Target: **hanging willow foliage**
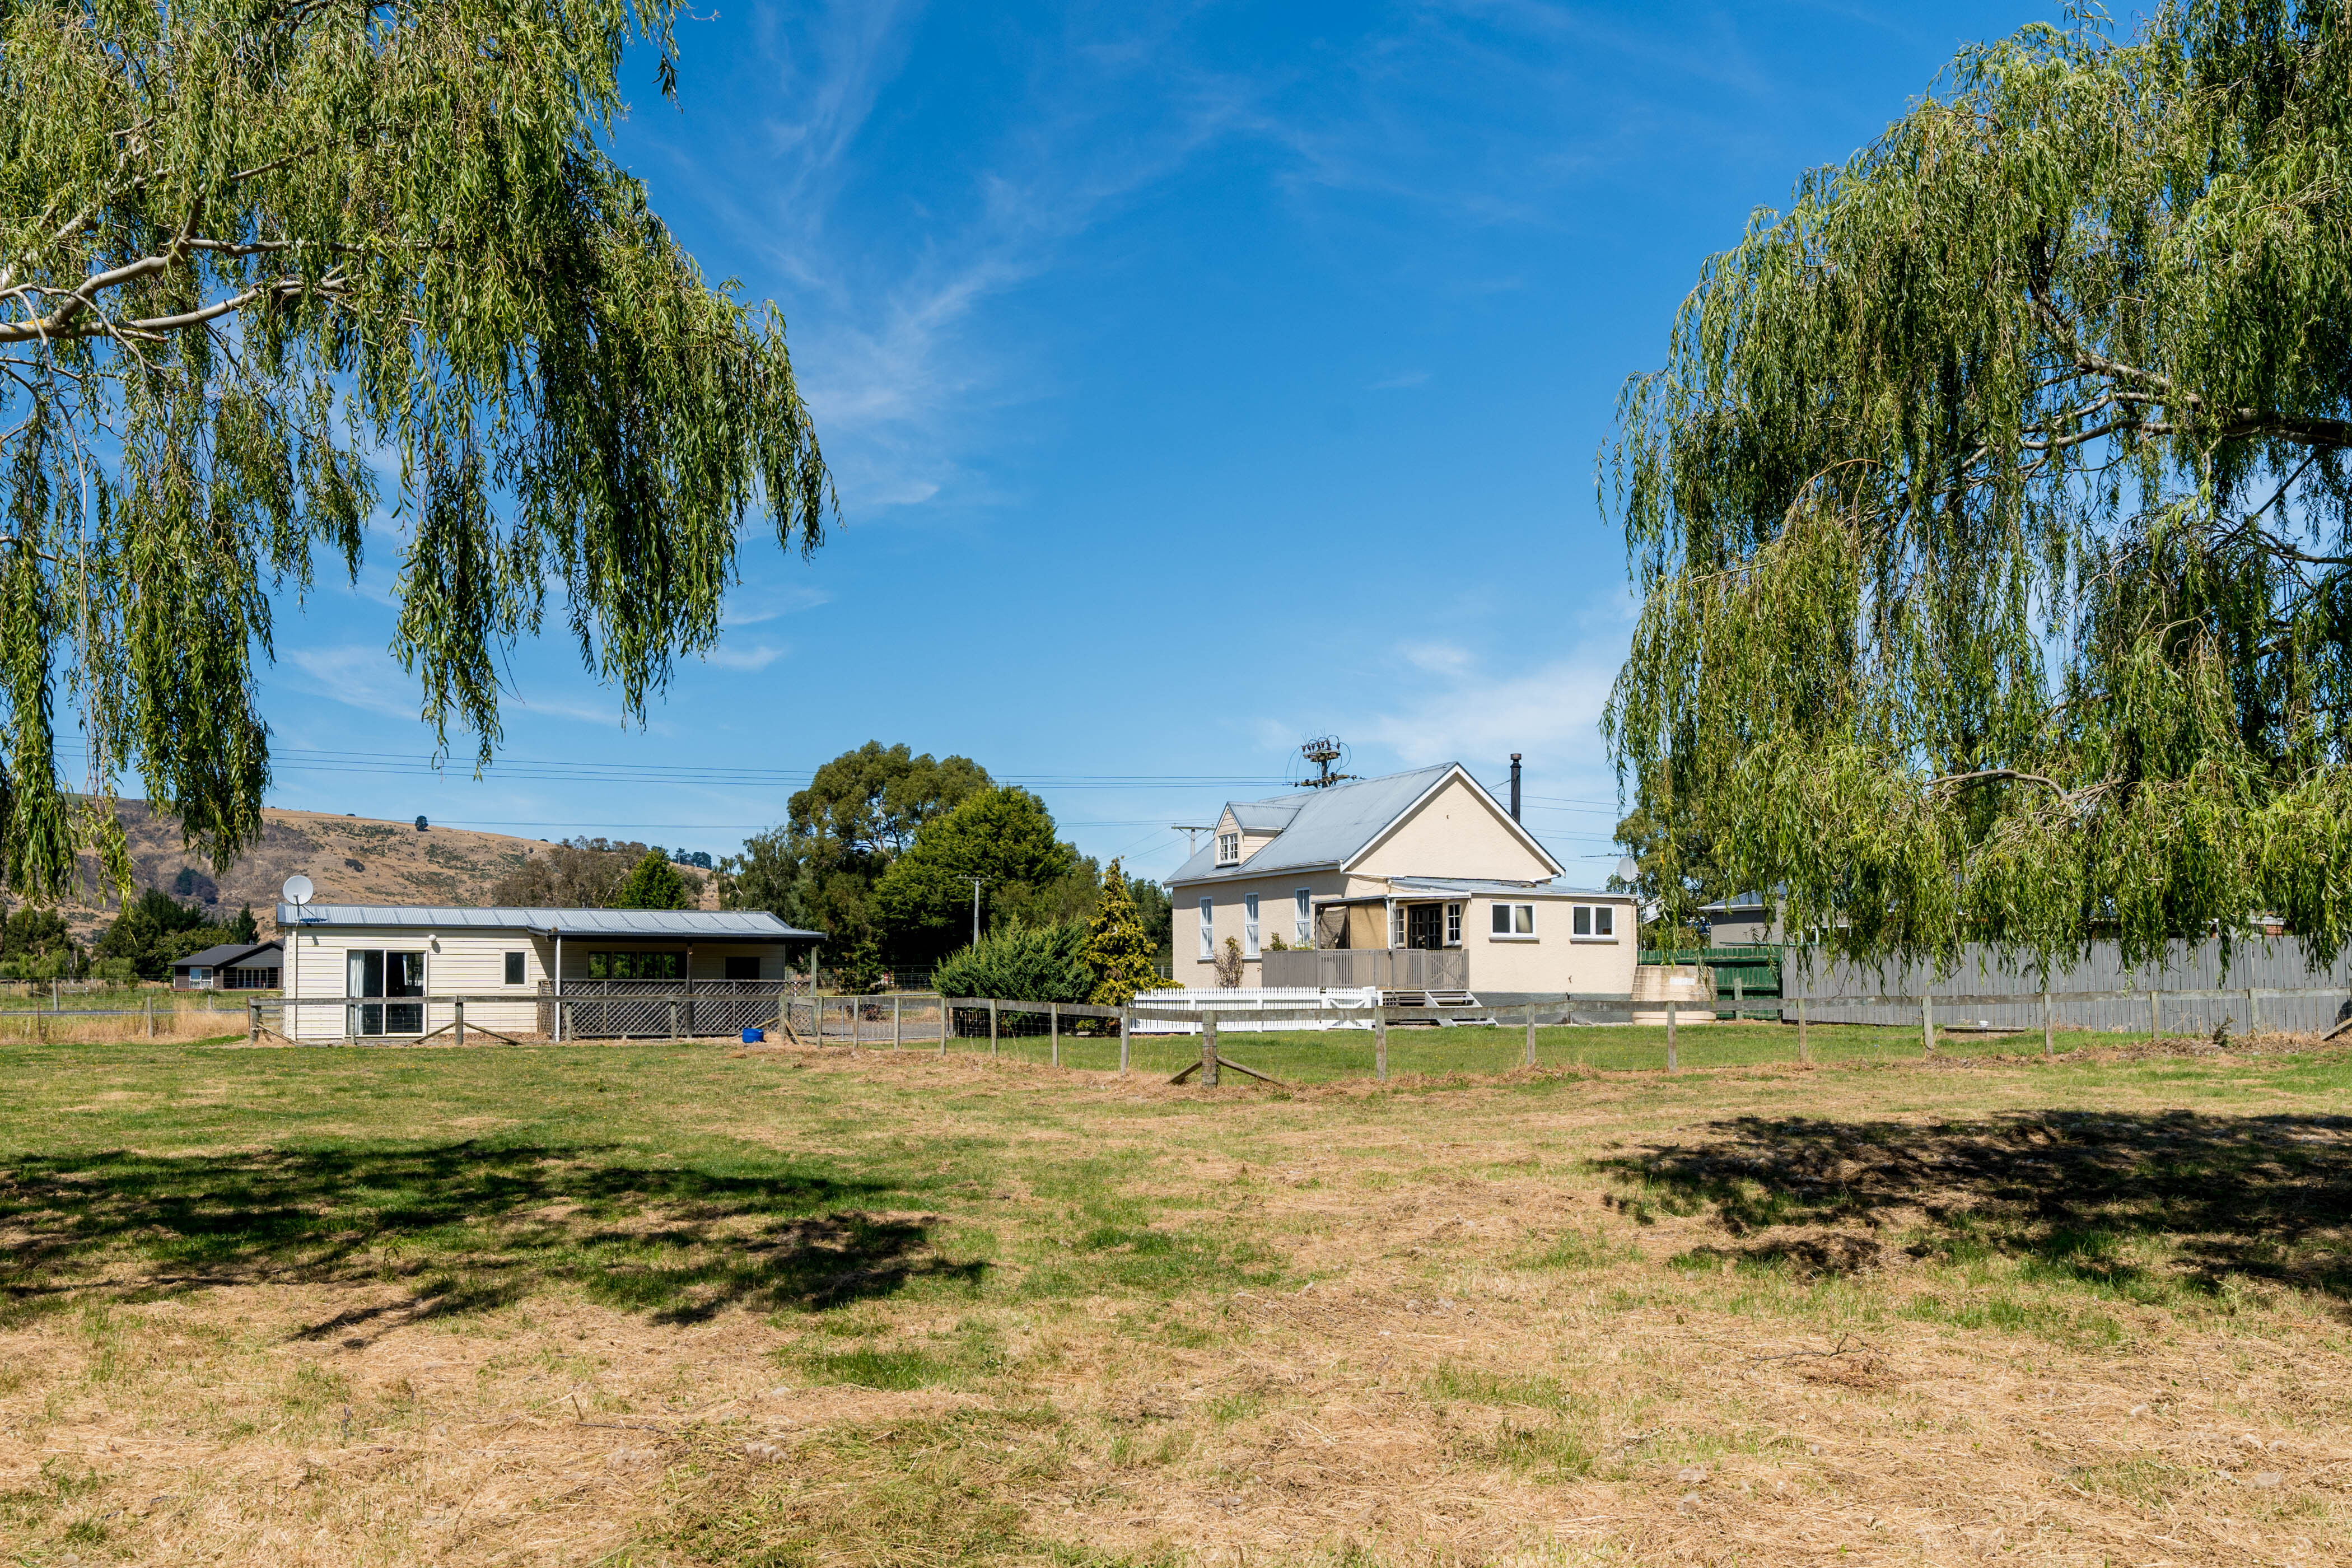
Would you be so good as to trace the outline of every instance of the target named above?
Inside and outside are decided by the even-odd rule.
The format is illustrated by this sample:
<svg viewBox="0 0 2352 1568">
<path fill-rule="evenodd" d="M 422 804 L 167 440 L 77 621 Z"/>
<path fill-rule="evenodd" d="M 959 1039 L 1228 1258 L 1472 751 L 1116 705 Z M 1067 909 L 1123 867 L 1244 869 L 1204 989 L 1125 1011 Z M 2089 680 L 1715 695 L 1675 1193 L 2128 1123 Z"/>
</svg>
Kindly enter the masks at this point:
<svg viewBox="0 0 2352 1568">
<path fill-rule="evenodd" d="M 1666 889 L 1681 888 L 1673 845 L 1703 842 L 1746 884 L 1786 888 L 1790 924 L 1848 957 L 1955 960 L 1963 942 L 1987 942 L 2007 961 L 2046 968 L 2111 935 L 2134 963 L 2272 910 L 2329 958 L 2352 933 L 2352 6 L 2344 0 L 2174 0 L 2127 41 L 2039 26 L 1960 56 L 1943 85 L 1844 166 L 1808 175 L 1786 215 L 1759 214 L 1739 246 L 1710 259 L 1676 320 L 1665 368 L 1629 383 L 1601 468 L 1602 501 L 1622 518 L 1643 607 L 1606 721 L 1616 759 L 1663 835 Z"/>
<path fill-rule="evenodd" d="M 77 848 L 94 846 L 118 888 L 131 873 L 110 806 L 116 780 L 133 769 L 198 846 L 224 863 L 255 836 L 268 765 L 253 658 L 270 655 L 273 595 L 309 589 L 319 553 L 356 575 L 368 521 L 383 502 L 401 542 L 395 654 L 422 681 L 421 710 L 446 744 L 453 721 L 477 735 L 485 763 L 499 735 L 498 654 L 539 626 L 551 584 L 587 663 L 638 716 L 677 658 L 712 646 L 745 515 L 761 509 L 787 544 L 814 547 L 832 491 L 776 319 L 709 286 L 601 145 L 622 105 L 617 71 L 630 42 L 651 42 L 665 91 L 675 84 L 670 0 L 8 0 L 0 9 L 0 876 L 21 895 L 53 897 L 72 884 Z M 89 762 L 77 793 L 60 785 L 54 738 L 60 699 L 82 726 Z"/>
</svg>

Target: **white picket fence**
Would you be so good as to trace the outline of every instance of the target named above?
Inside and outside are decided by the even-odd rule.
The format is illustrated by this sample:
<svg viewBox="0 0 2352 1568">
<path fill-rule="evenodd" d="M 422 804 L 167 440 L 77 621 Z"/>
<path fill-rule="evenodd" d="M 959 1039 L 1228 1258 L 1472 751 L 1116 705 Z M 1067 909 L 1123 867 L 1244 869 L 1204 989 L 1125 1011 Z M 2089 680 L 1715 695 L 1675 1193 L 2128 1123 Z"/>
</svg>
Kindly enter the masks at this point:
<svg viewBox="0 0 2352 1568">
<path fill-rule="evenodd" d="M 1371 1011 L 1381 1003 L 1379 986 L 1357 988 L 1269 987 L 1219 989 L 1171 989 L 1138 994 L 1133 1003 L 1139 1008 L 1185 1008 L 1215 1014 L 1221 1029 L 1244 1029 L 1250 1033 L 1292 1030 L 1371 1029 Z M 1199 1023 L 1139 1018 L 1133 1024 L 1134 1032 L 1161 1035 L 1198 1035 Z M 1285 1016 L 1251 1022 L 1253 1016 L 1271 1011 Z M 1318 1016 L 1297 1016 L 1301 1009 L 1318 1009 Z"/>
</svg>

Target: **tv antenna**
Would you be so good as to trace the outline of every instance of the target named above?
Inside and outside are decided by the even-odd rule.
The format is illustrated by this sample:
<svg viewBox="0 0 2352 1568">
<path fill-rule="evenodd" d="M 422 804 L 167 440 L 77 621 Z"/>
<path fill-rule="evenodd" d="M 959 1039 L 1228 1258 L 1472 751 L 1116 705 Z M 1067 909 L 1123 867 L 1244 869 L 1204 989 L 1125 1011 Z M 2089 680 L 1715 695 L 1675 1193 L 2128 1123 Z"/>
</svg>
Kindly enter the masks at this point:
<svg viewBox="0 0 2352 1568">
<path fill-rule="evenodd" d="M 303 909 L 314 897 L 316 889 L 308 876 L 298 873 L 289 877 L 282 885 L 281 896 L 295 910 L 296 930 L 284 940 L 281 957 L 287 981 L 285 994 L 290 1000 L 299 996 L 298 970 L 299 945 L 299 930 Z M 281 1016 L 281 1024 L 289 1036 L 297 1036 L 295 1019 L 289 1016 Z"/>
<path fill-rule="evenodd" d="M 1325 735 L 1310 738 L 1299 747 L 1300 755 L 1317 769 L 1316 775 L 1295 781 L 1298 787 L 1320 789 L 1360 778 L 1350 773 L 1334 771 L 1333 763 L 1343 763 L 1349 759 L 1346 744 L 1336 736 Z"/>
</svg>

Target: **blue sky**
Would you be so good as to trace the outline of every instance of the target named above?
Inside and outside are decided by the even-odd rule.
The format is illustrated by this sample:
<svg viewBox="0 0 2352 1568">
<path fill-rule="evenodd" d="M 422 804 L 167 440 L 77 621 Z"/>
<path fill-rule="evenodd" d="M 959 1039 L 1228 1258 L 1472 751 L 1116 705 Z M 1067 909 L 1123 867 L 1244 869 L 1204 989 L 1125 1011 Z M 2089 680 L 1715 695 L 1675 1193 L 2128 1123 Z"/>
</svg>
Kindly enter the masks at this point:
<svg viewBox="0 0 2352 1568">
<path fill-rule="evenodd" d="M 1040 791 L 1083 850 L 1164 874 L 1223 799 L 1278 792 L 1307 734 L 1339 734 L 1363 773 L 1454 758 L 1498 784 L 1511 750 L 1527 753 L 1529 823 L 1573 870 L 1606 875 L 1617 794 L 1595 723 L 1631 626 L 1622 548 L 1596 509 L 1592 465 L 1623 377 L 1657 363 L 1672 313 L 1706 254 L 1735 241 L 1751 207 L 1783 202 L 1801 169 L 1848 155 L 1927 88 L 1958 46 L 2054 13 L 2023 5 L 1414 4 L 938 5 L 857 3 L 727 6 L 681 26 L 680 102 L 663 103 L 641 53 L 614 150 L 709 275 L 778 303 L 844 503 L 831 542 L 805 563 L 753 533 L 719 653 L 686 666 L 638 731 L 558 637 L 515 650 L 504 759 L 478 781 L 465 760 L 434 773 L 413 682 L 388 656 L 394 540 L 382 537 L 362 581 L 288 607 L 265 696 L 278 759 L 271 805 L 446 822 L 550 838 L 587 831 L 730 853 L 824 759 L 872 738 L 965 755 Z"/>
</svg>

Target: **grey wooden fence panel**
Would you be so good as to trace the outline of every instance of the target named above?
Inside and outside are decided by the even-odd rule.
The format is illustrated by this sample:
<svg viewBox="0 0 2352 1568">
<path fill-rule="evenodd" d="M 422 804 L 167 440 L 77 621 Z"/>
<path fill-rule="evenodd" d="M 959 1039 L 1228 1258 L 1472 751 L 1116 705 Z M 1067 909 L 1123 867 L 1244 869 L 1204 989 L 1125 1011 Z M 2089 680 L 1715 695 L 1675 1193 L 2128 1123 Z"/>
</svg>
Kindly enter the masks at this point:
<svg viewBox="0 0 2352 1568">
<path fill-rule="evenodd" d="M 2339 988 L 2343 994 L 2261 998 L 2259 1005 L 2262 1027 L 2304 1032 L 2324 1031 L 2352 1011 L 2352 952 L 2315 970 L 2308 966 L 2300 939 L 2281 938 L 2240 944 L 2225 964 L 2219 940 L 2174 948 L 2164 963 L 2135 971 L 2125 967 L 2116 943 L 2097 942 L 2074 968 L 2052 973 L 2052 991 L 2158 991 L 2230 989 L 2247 987 Z M 1918 1024 L 1917 1005 L 1853 1006 L 1812 1000 L 1851 995 L 2017 994 L 2016 1005 L 1979 1004 L 1938 1012 L 1938 1024 L 2037 1030 L 2041 1024 L 2041 979 L 2032 973 L 2004 973 L 1990 952 L 1974 949 L 1951 973 L 1938 976 L 1928 966 L 1891 963 L 1883 966 L 1840 963 L 1791 952 L 1783 969 L 1782 1016 L 1793 1019 L 1796 1001 L 1806 998 L 1811 1021 L 1898 1026 Z M 2140 995 L 2118 1000 L 2053 1003 L 2053 1013 L 2061 1027 L 2145 1033 L 2150 1022 L 2148 1003 Z M 2226 1019 L 2240 1033 L 2249 1026 L 2247 1002 L 2239 998 L 2163 1002 L 2162 1021 L 2167 1033 L 2210 1034 Z"/>
</svg>

